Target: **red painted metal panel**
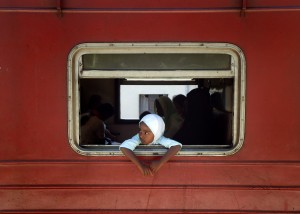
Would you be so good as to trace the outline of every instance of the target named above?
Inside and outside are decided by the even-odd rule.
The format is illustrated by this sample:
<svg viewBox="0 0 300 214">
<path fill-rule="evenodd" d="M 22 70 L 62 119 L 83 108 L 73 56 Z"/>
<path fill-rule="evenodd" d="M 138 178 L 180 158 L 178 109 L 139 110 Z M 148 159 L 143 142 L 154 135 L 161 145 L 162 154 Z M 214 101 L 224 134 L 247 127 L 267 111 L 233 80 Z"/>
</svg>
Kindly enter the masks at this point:
<svg viewBox="0 0 300 214">
<path fill-rule="evenodd" d="M 1 155 L 5 159 L 17 158 L 22 159 L 57 158 L 78 157 L 69 147 L 67 138 L 66 67 L 67 56 L 72 47 L 79 43 L 86 42 L 123 42 L 134 41 L 138 42 L 149 41 L 204 41 L 209 42 L 224 41 L 237 44 L 245 53 L 247 60 L 247 76 L 248 80 L 247 95 L 246 141 L 244 147 L 240 153 L 231 158 L 242 157 L 248 159 L 255 157 L 262 160 L 298 160 L 299 154 L 298 135 L 290 133 L 297 133 L 299 129 L 299 120 L 295 116 L 299 108 L 299 94 L 287 92 L 300 91 L 298 82 L 299 76 L 297 58 L 299 28 L 287 24 L 299 19 L 299 13 L 295 12 L 285 13 L 280 13 L 280 18 L 274 11 L 267 14 L 248 13 L 246 18 L 241 18 L 238 13 L 213 14 L 122 14 L 87 14 L 81 15 L 67 14 L 61 19 L 57 18 L 55 14 L 33 14 L 21 13 L 13 14 L 1 13 L 3 30 L 1 38 L 1 46 L 7 51 L 1 52 L 2 64 L 2 77 L 7 80 L 2 85 L 1 96 L 8 105 L 3 106 L 2 121 L 7 121 L 6 126 L 0 127 L 3 131 L 2 140 L 7 145 Z M 268 82 L 280 87 L 272 88 L 272 93 L 266 94 L 265 89 Z M 291 103 L 287 112 L 284 105 L 278 104 L 279 95 L 282 103 Z M 33 31 L 26 23 L 30 23 L 37 31 Z M 134 20 L 143 19 L 143 26 Z M 32 153 L 33 148 L 39 149 L 40 153 Z M 97 20 L 91 24 L 86 20 Z M 234 30 L 224 33 L 228 31 L 228 25 Z M 53 141 L 58 146 L 51 146 Z M 210 20 L 209 27 L 206 20 Z M 18 148 L 16 156 L 16 142 Z M 249 156 L 248 150 L 253 154 Z M 34 127 L 39 127 L 38 132 Z M 11 91 L 9 95 L 6 91 Z"/>
<path fill-rule="evenodd" d="M 13 162 L 0 164 L 3 174 L 1 178 L 1 183 L 10 186 L 15 186 L 19 185 L 21 180 L 23 186 L 64 186 L 87 186 L 91 185 L 95 187 L 110 186 L 117 184 L 121 186 L 130 186 L 134 187 L 151 185 L 164 186 L 172 186 L 180 188 L 197 186 L 202 187 L 229 187 L 246 188 L 250 186 L 260 188 L 300 188 L 300 182 L 299 178 L 300 174 L 299 165 L 297 162 L 284 163 L 272 162 L 244 162 L 240 161 L 232 162 L 227 162 L 223 161 L 215 162 L 202 161 L 196 162 L 185 162 L 173 161 L 169 163 L 153 177 L 144 177 L 131 162 L 115 161 L 117 162 L 98 162 L 94 161 L 70 162 L 63 161 L 59 162 L 38 162 Z M 132 176 L 123 176 L 128 174 L 128 170 Z"/>
<path fill-rule="evenodd" d="M 5 8 L 40 8 L 55 7 L 56 3 L 56 0 L 40 0 L 38 1 L 34 0 L 1 0 L 0 3 L 0 7 Z"/>
<path fill-rule="evenodd" d="M 188 209 L 192 212 L 220 212 L 227 210 L 232 212 L 241 211 L 247 212 L 250 211 L 258 213 L 263 212 L 275 213 L 279 210 L 285 211 L 289 210 L 294 211 L 300 210 L 298 198 L 300 197 L 300 192 L 291 190 L 276 190 L 238 189 L 190 188 L 172 189 L 174 188 L 152 188 L 134 189 L 130 187 L 128 188 L 106 188 L 102 189 L 82 188 L 77 189 L 61 188 L 49 188 L 45 189 L 41 188 L 15 189 L 11 189 L 10 191 L 0 190 L 0 194 L 8 199 L 8 203 L 3 204 L 3 210 L 36 210 L 41 211 L 46 210 L 54 212 L 53 207 L 60 211 L 76 210 L 81 211 L 95 210 L 99 212 L 107 210 L 115 211 L 122 210 L 127 210 L 133 212 L 141 210 L 147 211 L 156 210 L 164 210 L 168 212 L 183 212 Z"/>
<path fill-rule="evenodd" d="M 299 138 L 300 124 L 299 110 L 300 106 L 299 61 L 300 11 L 246 12 L 246 16 L 240 17 L 239 11 L 219 13 L 209 13 L 185 11 L 136 11 L 136 13 L 95 11 L 90 13 L 65 13 L 62 18 L 57 18 L 56 13 L 13 12 L 1 10 L 0 15 L 1 34 L 0 39 L 0 95 L 1 99 L 0 112 L 0 140 L 2 146 L 0 150 L 0 210 L 7 212 L 60 212 L 117 212 L 169 212 L 178 213 L 182 211 L 193 212 L 299 212 L 300 196 L 299 184 L 300 150 Z M 247 62 L 246 136 L 244 145 L 238 153 L 229 157 L 175 157 L 154 177 L 142 177 L 134 166 L 123 157 L 86 157 L 76 154 L 68 144 L 67 131 L 67 58 L 70 51 L 76 44 L 87 42 L 167 42 L 226 42 L 238 45 L 244 52 Z M 12 7 L 19 7 L 20 1 L 11 1 Z M 79 7 L 83 3 L 75 0 L 72 7 Z M 260 6 L 267 6 L 267 1 L 255 2 Z M 39 4 L 34 1 L 27 1 L 30 7 Z M 272 1 L 275 5 L 284 6 L 278 1 Z M 298 4 L 294 1 L 284 1 L 288 4 Z M 146 7 L 153 7 L 159 2 L 154 2 Z M 47 9 L 52 3 L 44 1 Z M 96 5 L 96 1 L 90 1 L 91 7 Z M 177 2 L 177 7 L 188 3 Z M 254 7 L 249 0 L 247 6 Z M 106 7 L 112 2 L 105 2 Z M 136 2 L 135 7 L 141 6 Z"/>
</svg>

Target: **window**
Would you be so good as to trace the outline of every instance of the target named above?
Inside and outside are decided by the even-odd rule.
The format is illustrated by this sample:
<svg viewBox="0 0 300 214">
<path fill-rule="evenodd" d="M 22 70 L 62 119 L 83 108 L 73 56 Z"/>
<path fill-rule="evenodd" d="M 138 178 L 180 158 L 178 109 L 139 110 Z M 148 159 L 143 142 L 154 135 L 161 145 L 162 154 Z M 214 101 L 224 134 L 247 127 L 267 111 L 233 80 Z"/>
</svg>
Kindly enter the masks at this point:
<svg viewBox="0 0 300 214">
<path fill-rule="evenodd" d="M 217 119 L 221 115 L 226 115 L 226 127 L 224 128 L 226 133 L 222 139 L 208 145 L 184 145 L 179 155 L 197 156 L 202 155 L 229 155 L 238 151 L 244 142 L 245 106 L 245 60 L 242 51 L 235 45 L 224 43 L 108 43 L 87 43 L 78 45 L 70 52 L 68 62 L 68 119 L 69 141 L 72 148 L 80 154 L 85 155 L 121 155 L 117 145 L 92 145 L 84 146 L 80 145 L 81 131 L 80 122 L 82 114 L 88 109 L 87 105 L 89 97 L 93 94 L 100 94 L 104 102 L 112 103 L 116 110 L 114 118 L 110 119 L 107 123 L 121 133 L 124 139 L 119 142 L 132 136 L 138 129 L 138 122 L 139 116 L 144 110 L 154 111 L 153 106 L 154 100 L 160 96 L 167 96 L 171 99 L 178 94 L 186 95 L 192 90 L 199 87 L 208 88 L 215 114 Z M 166 150 L 159 146 L 139 146 L 134 152 L 139 155 L 162 155 Z"/>
</svg>

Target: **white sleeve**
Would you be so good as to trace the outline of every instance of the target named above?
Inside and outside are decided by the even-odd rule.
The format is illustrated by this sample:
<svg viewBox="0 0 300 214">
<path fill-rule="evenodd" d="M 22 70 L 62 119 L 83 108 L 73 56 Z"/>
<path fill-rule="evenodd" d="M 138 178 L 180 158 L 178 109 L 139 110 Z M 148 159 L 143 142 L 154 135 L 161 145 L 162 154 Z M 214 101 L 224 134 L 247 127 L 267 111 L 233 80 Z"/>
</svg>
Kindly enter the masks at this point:
<svg viewBox="0 0 300 214">
<path fill-rule="evenodd" d="M 130 139 L 124 141 L 119 147 L 119 149 L 122 148 L 126 148 L 132 151 L 141 143 L 139 139 L 139 138 L 138 134 L 134 136 Z"/>
<path fill-rule="evenodd" d="M 167 138 L 163 136 L 157 141 L 157 143 L 162 145 L 163 146 L 167 148 L 172 148 L 170 147 L 180 145 L 181 148 L 182 146 L 182 144 L 176 141 L 169 138 Z"/>
</svg>

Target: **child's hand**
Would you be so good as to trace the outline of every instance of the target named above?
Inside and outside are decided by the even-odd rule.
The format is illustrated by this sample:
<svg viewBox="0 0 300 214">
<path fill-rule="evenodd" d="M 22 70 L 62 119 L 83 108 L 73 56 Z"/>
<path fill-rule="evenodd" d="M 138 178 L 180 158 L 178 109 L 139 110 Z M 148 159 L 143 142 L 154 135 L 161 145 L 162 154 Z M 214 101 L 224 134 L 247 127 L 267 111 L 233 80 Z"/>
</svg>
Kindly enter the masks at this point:
<svg viewBox="0 0 300 214">
<path fill-rule="evenodd" d="M 179 145 L 175 145 L 177 146 L 172 146 L 162 158 L 158 161 L 153 161 L 150 165 L 150 167 L 153 173 L 156 173 L 166 162 L 178 152 L 181 148 L 181 146 Z"/>
<path fill-rule="evenodd" d="M 147 165 L 138 159 L 134 153 L 130 150 L 126 148 L 120 148 L 120 149 L 126 157 L 127 157 L 134 163 L 144 176 L 149 176 L 149 175 L 153 176 L 153 173 L 149 165 Z"/>
<path fill-rule="evenodd" d="M 150 165 L 150 167 L 153 173 L 156 173 L 162 166 L 161 162 L 159 161 L 153 161 Z"/>
<path fill-rule="evenodd" d="M 141 172 L 144 176 L 149 176 L 149 175 L 153 176 L 153 173 L 150 167 L 150 166 L 144 164 L 140 164 L 140 166 L 138 167 Z"/>
</svg>

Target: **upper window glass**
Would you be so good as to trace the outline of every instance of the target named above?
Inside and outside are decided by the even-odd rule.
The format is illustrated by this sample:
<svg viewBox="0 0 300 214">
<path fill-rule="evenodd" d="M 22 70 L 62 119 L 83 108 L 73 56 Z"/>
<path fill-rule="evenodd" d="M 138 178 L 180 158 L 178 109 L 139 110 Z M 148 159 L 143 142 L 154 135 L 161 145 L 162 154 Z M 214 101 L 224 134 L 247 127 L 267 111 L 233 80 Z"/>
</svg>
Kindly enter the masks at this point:
<svg viewBox="0 0 300 214">
<path fill-rule="evenodd" d="M 96 95 L 100 97 L 102 103 L 109 103 L 115 109 L 105 122 L 105 126 L 110 128 L 113 133 L 117 134 L 120 143 L 134 135 L 138 129 L 139 118 L 142 113 L 148 111 L 152 113 L 158 113 L 157 101 L 165 97 L 173 101 L 177 94 L 188 98 L 189 102 L 185 101 L 185 110 L 190 104 L 196 108 L 195 113 L 202 111 L 200 107 L 196 107 L 202 98 L 190 96 L 196 91 L 204 91 L 207 95 L 207 101 L 210 111 L 205 115 L 212 115 L 206 120 L 202 118 L 201 121 L 207 121 L 200 125 L 195 125 L 199 130 L 195 129 L 186 139 L 182 139 L 184 146 L 178 155 L 229 155 L 238 151 L 244 142 L 245 106 L 245 60 L 242 51 L 235 45 L 224 43 L 117 43 L 110 44 L 106 43 L 89 43 L 76 46 L 69 55 L 68 70 L 68 87 L 69 99 L 68 104 L 69 119 L 68 124 L 70 144 L 74 150 L 83 155 L 121 155 L 117 145 L 100 142 L 90 144 L 83 140 L 85 132 L 84 126 L 86 113 L 90 113 L 90 99 Z M 141 155 L 162 155 L 166 150 L 159 146 L 139 146 L 134 153 Z M 208 140 L 201 140 L 201 131 L 207 133 L 207 126 L 212 137 Z M 104 135 L 100 131 L 98 135 Z"/>
<path fill-rule="evenodd" d="M 231 66 L 231 59 L 230 55 L 226 54 L 220 54 L 214 53 L 210 54 L 202 53 L 194 53 L 192 54 L 188 53 L 184 54 L 176 53 L 167 53 L 161 54 L 155 53 L 135 54 L 131 54 L 85 54 L 83 57 L 83 69 L 111 70 L 176 70 L 198 70 L 198 71 L 206 69 L 211 70 L 229 70 Z"/>
</svg>

